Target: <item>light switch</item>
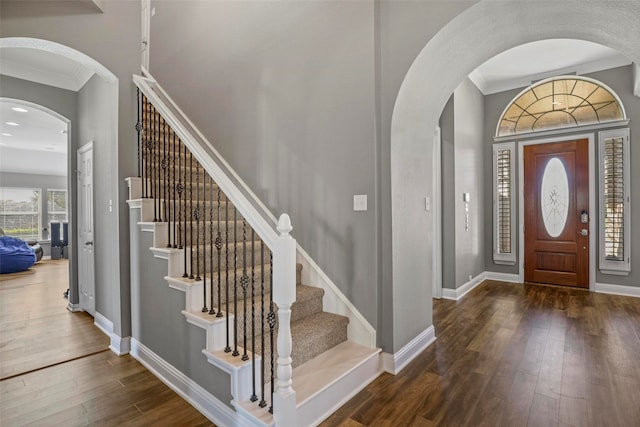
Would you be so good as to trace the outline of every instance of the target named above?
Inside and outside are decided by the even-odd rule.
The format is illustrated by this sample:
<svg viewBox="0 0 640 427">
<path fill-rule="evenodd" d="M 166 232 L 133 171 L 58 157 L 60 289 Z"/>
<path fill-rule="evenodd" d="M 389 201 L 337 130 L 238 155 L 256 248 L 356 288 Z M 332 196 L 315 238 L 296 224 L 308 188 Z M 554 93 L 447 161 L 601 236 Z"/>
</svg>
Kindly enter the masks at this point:
<svg viewBox="0 0 640 427">
<path fill-rule="evenodd" d="M 353 207 L 354 211 L 367 211 L 367 195 L 354 195 L 353 200 Z"/>
<path fill-rule="evenodd" d="M 427 212 L 431 211 L 431 202 L 430 197 L 427 196 L 425 199 L 425 211 L 427 211 Z"/>
</svg>

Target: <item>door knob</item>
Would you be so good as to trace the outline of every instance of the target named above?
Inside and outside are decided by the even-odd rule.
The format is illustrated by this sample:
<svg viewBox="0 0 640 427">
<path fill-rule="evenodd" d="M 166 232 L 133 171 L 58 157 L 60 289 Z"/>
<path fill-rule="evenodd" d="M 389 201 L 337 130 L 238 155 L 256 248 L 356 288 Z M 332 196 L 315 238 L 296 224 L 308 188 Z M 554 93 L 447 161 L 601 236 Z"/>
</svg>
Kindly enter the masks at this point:
<svg viewBox="0 0 640 427">
<path fill-rule="evenodd" d="M 580 234 L 583 236 L 587 236 L 588 234 L 588 229 L 581 229 Z"/>
<path fill-rule="evenodd" d="M 93 242 L 92 241 L 89 241 L 85 242 L 85 245 L 93 245 Z"/>
</svg>

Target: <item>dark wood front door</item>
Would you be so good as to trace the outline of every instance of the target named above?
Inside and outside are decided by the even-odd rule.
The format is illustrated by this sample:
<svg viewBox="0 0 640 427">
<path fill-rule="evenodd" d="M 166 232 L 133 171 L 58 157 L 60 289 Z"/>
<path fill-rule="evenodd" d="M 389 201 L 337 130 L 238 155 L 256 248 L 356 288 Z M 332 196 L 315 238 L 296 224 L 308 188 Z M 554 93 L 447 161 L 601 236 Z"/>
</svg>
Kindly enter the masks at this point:
<svg viewBox="0 0 640 427">
<path fill-rule="evenodd" d="M 524 155 L 525 281 L 532 282 L 581 287 L 589 288 L 589 226 L 588 219 L 590 214 L 589 210 L 588 140 L 584 139 L 574 141 L 524 146 Z"/>
</svg>

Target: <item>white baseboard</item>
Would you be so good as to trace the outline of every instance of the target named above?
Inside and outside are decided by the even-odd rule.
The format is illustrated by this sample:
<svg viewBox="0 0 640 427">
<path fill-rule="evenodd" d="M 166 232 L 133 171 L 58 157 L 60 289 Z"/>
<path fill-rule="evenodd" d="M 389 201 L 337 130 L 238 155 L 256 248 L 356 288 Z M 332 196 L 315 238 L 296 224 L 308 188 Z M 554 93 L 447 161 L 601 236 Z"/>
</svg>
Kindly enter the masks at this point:
<svg viewBox="0 0 640 427">
<path fill-rule="evenodd" d="M 250 427 L 246 420 L 240 417 L 235 411 L 211 394 L 190 378 L 167 362 L 134 338 L 132 338 L 130 354 L 164 383 L 187 401 L 210 420 L 217 425 L 224 426 L 229 426 Z"/>
<path fill-rule="evenodd" d="M 595 283 L 595 292 L 625 296 L 640 297 L 640 287 L 629 286 L 608 284 L 599 283 Z"/>
<path fill-rule="evenodd" d="M 405 366 L 436 340 L 435 331 L 433 324 L 407 344 L 400 350 L 394 354 L 382 353 L 383 370 L 394 375 L 398 374 Z"/>
<path fill-rule="evenodd" d="M 462 285 L 456 289 L 443 288 L 442 293 L 442 298 L 454 300 L 459 300 L 485 280 L 485 276 L 486 272 L 483 272 L 478 275 Z"/>
<path fill-rule="evenodd" d="M 495 272 L 485 271 L 484 274 L 484 280 L 493 280 L 514 283 L 521 283 L 520 279 L 518 274 L 512 274 Z"/>
<path fill-rule="evenodd" d="M 80 305 L 78 304 L 74 304 L 70 302 L 67 305 L 67 309 L 72 312 L 76 312 L 83 311 L 80 307 Z"/>
<path fill-rule="evenodd" d="M 121 356 L 130 352 L 130 337 L 126 337 L 122 338 L 113 331 L 113 322 L 98 312 L 96 312 L 94 318 L 94 325 L 97 327 L 110 338 L 110 345 L 109 347 L 116 355 Z"/>
</svg>

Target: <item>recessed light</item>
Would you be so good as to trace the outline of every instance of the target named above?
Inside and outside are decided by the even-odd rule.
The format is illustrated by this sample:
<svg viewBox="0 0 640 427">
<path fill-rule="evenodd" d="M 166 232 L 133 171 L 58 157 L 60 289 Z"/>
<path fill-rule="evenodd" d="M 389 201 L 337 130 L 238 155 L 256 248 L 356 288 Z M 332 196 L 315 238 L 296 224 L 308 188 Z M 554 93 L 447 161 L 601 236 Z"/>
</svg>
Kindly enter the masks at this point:
<svg viewBox="0 0 640 427">
<path fill-rule="evenodd" d="M 28 110 L 24 108 L 20 107 L 13 107 L 12 110 L 18 112 L 24 113 L 28 112 Z"/>
<path fill-rule="evenodd" d="M 12 137 L 13 135 L 9 133 L 3 133 L 0 135 L 7 137 Z"/>
<path fill-rule="evenodd" d="M 15 122 L 8 122 L 10 121 L 4 123 L 10 126 L 20 126 L 20 124 Z"/>
</svg>

